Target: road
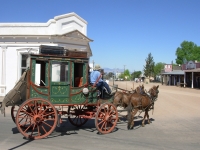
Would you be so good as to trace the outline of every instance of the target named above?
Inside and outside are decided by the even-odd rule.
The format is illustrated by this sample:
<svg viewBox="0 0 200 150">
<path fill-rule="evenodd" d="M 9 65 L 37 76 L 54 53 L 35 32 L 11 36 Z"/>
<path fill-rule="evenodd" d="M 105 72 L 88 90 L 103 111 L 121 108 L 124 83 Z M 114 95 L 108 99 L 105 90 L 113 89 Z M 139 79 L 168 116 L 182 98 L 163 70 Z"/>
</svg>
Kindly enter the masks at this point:
<svg viewBox="0 0 200 150">
<path fill-rule="evenodd" d="M 177 150 L 196 150 L 200 148 L 200 130 L 199 126 L 200 122 L 200 93 L 199 95 L 200 90 L 195 89 L 183 88 L 172 86 L 167 86 L 156 83 L 143 84 L 147 90 L 154 85 L 159 85 L 159 97 L 155 104 L 155 108 L 154 113 L 150 112 L 150 116 L 152 123 L 144 126 L 146 127 L 141 127 L 141 119 L 135 120 L 135 125 L 133 130 L 127 130 L 127 124 L 126 120 L 119 122 L 115 131 L 112 133 L 104 135 L 99 135 L 94 124 L 94 120 L 89 120 L 85 125 L 80 128 L 77 128 L 73 126 L 66 120 L 61 127 L 56 129 L 49 138 L 38 140 L 30 141 L 24 138 L 18 131 L 10 116 L 10 107 L 6 108 L 6 117 L 0 116 L 0 150 L 33 150 L 38 149 L 47 150 L 53 150 L 57 149 L 62 150 L 100 150 L 104 149 L 115 150 L 130 150 L 134 149 L 149 150 L 166 150 L 170 149 Z M 129 90 L 133 87 L 133 82 L 129 81 L 117 81 L 118 87 Z M 137 87 L 140 83 L 134 83 L 134 88 Z M 141 116 L 143 116 L 142 112 Z"/>
</svg>

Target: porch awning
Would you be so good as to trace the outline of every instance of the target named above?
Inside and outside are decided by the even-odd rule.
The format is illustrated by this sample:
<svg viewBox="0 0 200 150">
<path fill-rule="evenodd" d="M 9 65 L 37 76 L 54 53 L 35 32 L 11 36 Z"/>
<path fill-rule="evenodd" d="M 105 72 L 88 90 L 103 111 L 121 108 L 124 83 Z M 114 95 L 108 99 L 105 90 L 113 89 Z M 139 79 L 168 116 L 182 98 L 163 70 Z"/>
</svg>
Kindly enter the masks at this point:
<svg viewBox="0 0 200 150">
<path fill-rule="evenodd" d="M 170 72 L 161 73 L 161 75 L 184 75 L 184 71 L 182 70 L 174 70 Z"/>
<path fill-rule="evenodd" d="M 198 69 L 185 70 L 183 71 L 188 72 L 200 72 L 200 68 L 196 68 Z"/>
</svg>

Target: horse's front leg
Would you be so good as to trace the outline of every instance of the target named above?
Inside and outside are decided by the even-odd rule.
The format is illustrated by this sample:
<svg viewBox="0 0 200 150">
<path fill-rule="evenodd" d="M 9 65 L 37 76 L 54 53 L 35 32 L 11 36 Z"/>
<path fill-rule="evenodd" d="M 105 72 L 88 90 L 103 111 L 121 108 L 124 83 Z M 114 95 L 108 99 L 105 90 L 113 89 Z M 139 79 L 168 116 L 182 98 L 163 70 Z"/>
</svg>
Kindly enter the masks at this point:
<svg viewBox="0 0 200 150">
<path fill-rule="evenodd" d="M 145 112 L 142 123 L 142 127 L 146 126 L 145 125 L 144 122 L 145 124 L 145 119 L 148 114 L 148 111 L 146 109 Z"/>
<path fill-rule="evenodd" d="M 148 109 L 147 112 L 147 120 L 149 125 L 151 122 L 149 119 Z"/>
</svg>

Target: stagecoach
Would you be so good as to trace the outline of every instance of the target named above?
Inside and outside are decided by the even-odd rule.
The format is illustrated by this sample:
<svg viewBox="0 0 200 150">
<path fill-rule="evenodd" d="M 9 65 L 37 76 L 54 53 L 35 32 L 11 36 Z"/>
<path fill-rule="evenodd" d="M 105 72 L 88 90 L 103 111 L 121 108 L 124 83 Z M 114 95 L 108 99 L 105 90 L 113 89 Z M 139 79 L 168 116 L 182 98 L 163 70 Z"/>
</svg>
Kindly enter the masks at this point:
<svg viewBox="0 0 200 150">
<path fill-rule="evenodd" d="M 5 114 L 5 107 L 11 106 L 11 116 L 20 133 L 27 138 L 32 139 L 39 139 L 47 137 L 52 133 L 57 126 L 59 127 L 63 120 L 63 118 L 67 118 L 72 125 L 79 127 L 85 124 L 90 119 L 94 119 L 95 125 L 99 133 L 104 134 L 112 132 L 116 125 L 118 118 L 118 113 L 115 105 L 111 104 L 115 95 L 107 95 L 103 90 L 99 96 L 97 88 L 89 83 L 89 59 L 86 52 L 74 50 L 67 50 L 62 47 L 52 46 L 46 46 L 42 45 L 39 50 L 39 54 L 30 54 L 27 59 L 27 68 L 11 91 L 7 93 L 1 105 L 1 112 Z"/>
</svg>

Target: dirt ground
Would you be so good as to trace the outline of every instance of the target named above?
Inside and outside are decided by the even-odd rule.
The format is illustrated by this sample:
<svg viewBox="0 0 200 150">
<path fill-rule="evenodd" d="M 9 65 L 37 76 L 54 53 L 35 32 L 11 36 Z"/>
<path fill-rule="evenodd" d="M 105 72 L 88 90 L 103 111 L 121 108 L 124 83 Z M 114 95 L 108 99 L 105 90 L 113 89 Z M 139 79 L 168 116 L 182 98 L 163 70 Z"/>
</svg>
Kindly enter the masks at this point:
<svg viewBox="0 0 200 150">
<path fill-rule="evenodd" d="M 178 116 L 181 117 L 185 119 L 190 118 L 196 118 L 196 117 L 200 118 L 199 116 L 200 110 L 199 108 L 200 104 L 200 90 L 198 89 L 185 88 L 181 87 L 173 86 L 169 86 L 163 85 L 159 83 L 147 83 L 149 84 L 143 83 L 136 83 L 132 81 L 115 81 L 114 84 L 117 84 L 119 89 L 120 88 L 131 91 L 131 88 L 134 89 L 138 86 L 143 84 L 145 89 L 148 90 L 154 85 L 159 85 L 159 90 L 158 99 L 155 104 L 155 108 L 153 116 L 156 118 L 165 120 L 168 119 L 175 119 L 177 115 Z M 108 84 L 113 85 L 112 81 Z"/>
</svg>

